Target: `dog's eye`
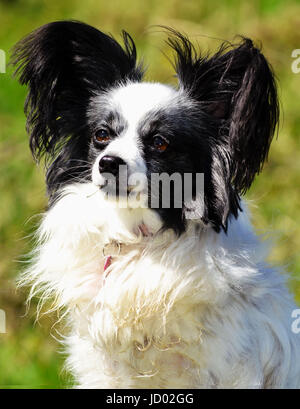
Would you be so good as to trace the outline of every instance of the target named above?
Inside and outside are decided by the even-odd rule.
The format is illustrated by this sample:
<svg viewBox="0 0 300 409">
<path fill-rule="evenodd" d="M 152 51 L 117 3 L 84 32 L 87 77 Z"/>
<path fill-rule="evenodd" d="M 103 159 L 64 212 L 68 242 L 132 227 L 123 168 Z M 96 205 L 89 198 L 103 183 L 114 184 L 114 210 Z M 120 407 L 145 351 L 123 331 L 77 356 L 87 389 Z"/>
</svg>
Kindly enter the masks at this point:
<svg viewBox="0 0 300 409">
<path fill-rule="evenodd" d="M 169 142 L 165 139 L 160 136 L 155 136 L 153 139 L 153 145 L 155 149 L 161 152 L 162 152 L 166 150 L 169 144 Z"/>
<path fill-rule="evenodd" d="M 95 132 L 95 136 L 94 137 L 96 142 L 105 143 L 109 141 L 110 139 L 110 134 L 108 130 L 104 129 L 100 129 Z"/>
</svg>

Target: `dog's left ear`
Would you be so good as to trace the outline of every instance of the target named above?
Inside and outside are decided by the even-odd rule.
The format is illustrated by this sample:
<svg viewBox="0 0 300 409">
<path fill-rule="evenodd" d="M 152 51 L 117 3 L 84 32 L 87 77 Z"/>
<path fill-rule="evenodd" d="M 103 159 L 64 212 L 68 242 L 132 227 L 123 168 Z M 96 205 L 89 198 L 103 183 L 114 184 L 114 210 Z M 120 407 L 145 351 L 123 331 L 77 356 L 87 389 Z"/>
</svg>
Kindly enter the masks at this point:
<svg viewBox="0 0 300 409">
<path fill-rule="evenodd" d="M 173 36 L 169 38 L 169 43 L 176 52 L 176 69 L 180 86 L 191 98 L 195 100 L 200 111 L 207 115 L 207 123 L 213 135 L 209 143 L 211 147 L 211 166 L 209 171 L 210 175 L 206 175 L 205 184 L 210 183 L 205 188 L 205 221 L 212 223 L 217 231 L 221 227 L 226 230 L 228 217 L 231 213 L 237 216 L 239 205 L 239 195 L 244 194 L 251 185 L 256 174 L 260 172 L 267 157 L 271 141 L 278 121 L 279 111 L 275 80 L 270 66 L 258 48 L 255 47 L 250 39 L 243 38 L 237 46 L 225 42 L 214 56 L 201 56 L 187 38 L 177 32 L 173 32 Z"/>
<path fill-rule="evenodd" d="M 57 21 L 45 25 L 39 28 L 20 41 L 14 48 L 11 62 L 16 68 L 15 74 L 19 77 L 20 84 L 28 86 L 28 93 L 25 106 L 25 112 L 27 116 L 27 128 L 30 135 L 30 146 L 33 154 L 37 159 L 44 154 L 51 156 L 72 138 L 74 147 L 74 139 L 82 138 L 83 128 L 87 121 L 87 111 L 90 99 L 98 92 L 108 89 L 117 83 L 128 80 L 137 81 L 141 80 L 143 73 L 141 66 L 137 64 L 135 44 L 129 34 L 123 31 L 124 48 L 112 37 L 84 23 L 73 21 Z"/>
<path fill-rule="evenodd" d="M 123 47 L 114 38 L 84 23 L 73 21 L 57 21 L 45 25 L 39 28 L 20 41 L 14 48 L 11 62 L 16 68 L 15 75 L 19 78 L 20 84 L 28 86 L 28 93 L 25 105 L 25 112 L 27 116 L 27 128 L 30 138 L 30 147 L 33 155 L 37 160 L 45 156 L 47 168 L 46 178 L 48 190 L 50 197 L 60 187 L 69 180 L 83 172 L 87 168 L 88 158 L 88 114 L 91 98 L 121 82 L 141 80 L 143 73 L 141 65 L 137 63 L 135 44 L 129 34 L 123 31 Z"/>
</svg>

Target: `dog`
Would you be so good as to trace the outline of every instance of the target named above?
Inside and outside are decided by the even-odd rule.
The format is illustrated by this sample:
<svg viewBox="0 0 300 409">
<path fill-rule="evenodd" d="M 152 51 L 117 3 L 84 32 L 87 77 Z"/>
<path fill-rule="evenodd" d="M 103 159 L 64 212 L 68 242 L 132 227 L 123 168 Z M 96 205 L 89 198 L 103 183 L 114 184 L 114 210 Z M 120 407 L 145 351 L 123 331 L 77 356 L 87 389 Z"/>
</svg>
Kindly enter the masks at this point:
<svg viewBox="0 0 300 409">
<path fill-rule="evenodd" d="M 29 87 L 25 108 L 31 150 L 36 161 L 45 156 L 49 206 L 41 221 L 30 266 L 20 277 L 19 284 L 32 286 L 29 297 L 40 296 L 40 301 L 53 300 L 52 310 L 63 310 L 69 329 L 62 342 L 68 353 L 66 365 L 75 378 L 75 387 L 83 388 L 300 388 L 300 336 L 292 331 L 292 314 L 296 307 L 286 287 L 285 276 L 266 262 L 267 249 L 252 228 L 246 203 L 242 198 L 263 166 L 277 125 L 279 114 L 276 84 L 271 66 L 250 39 L 242 37 L 235 43 L 224 42 L 214 55 L 202 54 L 185 35 L 166 27 L 169 47 L 173 49 L 178 87 L 152 82 L 143 82 L 144 68 L 138 60 L 134 40 L 123 30 L 123 47 L 112 37 L 84 23 L 73 21 L 58 21 L 42 26 L 19 42 L 13 52 L 12 60 L 18 80 Z M 169 177 L 169 200 L 163 200 L 164 187 L 162 177 Z"/>
</svg>

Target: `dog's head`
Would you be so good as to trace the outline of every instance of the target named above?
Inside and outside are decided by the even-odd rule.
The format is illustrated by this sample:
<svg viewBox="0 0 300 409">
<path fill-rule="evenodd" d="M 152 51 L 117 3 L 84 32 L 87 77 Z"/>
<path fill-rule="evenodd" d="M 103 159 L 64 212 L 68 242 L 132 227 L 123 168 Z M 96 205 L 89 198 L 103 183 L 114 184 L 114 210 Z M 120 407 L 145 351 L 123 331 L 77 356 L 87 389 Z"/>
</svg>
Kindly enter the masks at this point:
<svg viewBox="0 0 300 409">
<path fill-rule="evenodd" d="M 123 31 L 124 48 L 111 37 L 83 23 L 69 21 L 46 24 L 28 36 L 16 46 L 13 58 L 21 83 L 29 86 L 26 108 L 31 149 L 37 159 L 45 153 L 48 165 L 47 184 L 50 198 L 54 198 L 61 187 L 69 183 L 91 181 L 100 188 L 107 186 L 108 174 L 119 180 L 125 172 L 127 184 L 125 195 L 139 194 L 147 197 L 147 206 L 158 212 L 165 227 L 180 232 L 184 231 L 186 218 L 194 205 L 194 214 L 206 224 L 211 224 L 215 230 L 226 229 L 229 216 L 238 214 L 240 195 L 246 192 L 265 161 L 278 119 L 278 105 L 273 74 L 265 58 L 249 39 L 242 39 L 236 46 L 225 42 L 215 55 L 202 57 L 188 39 L 175 31 L 169 30 L 168 44 L 175 50 L 176 59 L 175 66 L 179 83 L 178 89 L 156 83 L 142 82 L 143 70 L 136 60 L 136 48 L 130 36 Z M 187 194 L 171 195 L 168 207 L 162 204 L 162 184 L 154 186 L 152 175 L 171 175 L 170 192 L 174 193 L 179 185 L 183 193 L 188 185 L 193 186 Z M 196 174 L 204 174 L 204 194 L 196 190 Z M 193 175 L 189 185 L 183 175 Z M 116 196 L 123 196 L 117 187 Z M 159 201 L 153 207 L 153 197 Z"/>
</svg>

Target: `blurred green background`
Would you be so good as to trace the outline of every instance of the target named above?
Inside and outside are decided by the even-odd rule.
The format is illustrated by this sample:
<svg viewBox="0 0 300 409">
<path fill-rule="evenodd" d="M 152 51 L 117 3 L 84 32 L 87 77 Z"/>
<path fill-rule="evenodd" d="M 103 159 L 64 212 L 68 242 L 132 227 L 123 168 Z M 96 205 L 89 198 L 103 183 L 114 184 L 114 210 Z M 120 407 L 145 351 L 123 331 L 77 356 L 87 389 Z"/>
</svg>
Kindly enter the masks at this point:
<svg viewBox="0 0 300 409">
<path fill-rule="evenodd" d="M 264 52 L 274 68 L 279 82 L 279 93 L 283 111 L 278 139 L 273 142 L 267 165 L 247 196 L 250 201 L 256 227 L 259 232 L 274 240 L 274 247 L 269 258 L 275 263 L 283 265 L 290 274 L 290 287 L 300 303 L 300 255 L 300 192 L 300 75 L 292 72 L 292 50 L 300 48 L 300 0 L 254 0 L 250 1 L 184 0 L 83 0 L 5 0 L 0 0 L 0 47 L 9 57 L 9 49 L 22 37 L 42 24 L 55 20 L 66 19 L 75 19 L 84 21 L 114 35 L 118 40 L 121 29 L 127 30 L 136 41 L 139 56 L 143 56 L 148 67 L 147 79 L 174 83 L 174 74 L 164 53 L 170 56 L 164 44 L 164 34 L 154 24 L 167 25 L 186 33 L 204 49 L 216 49 L 222 39 L 232 40 L 236 34 L 246 35 L 262 43 Z M 15 290 L 15 279 L 22 266 L 21 259 L 30 249 L 30 241 L 28 237 L 34 230 L 36 221 L 32 216 L 43 211 L 46 202 L 42 166 L 38 169 L 34 166 L 28 147 L 23 110 L 23 103 L 26 92 L 11 76 L 11 71 L 8 67 L 6 74 L 0 74 L 0 135 L 1 139 L 0 156 L 0 307 L 6 314 L 6 334 L 0 334 L 0 388 L 60 388 L 70 385 L 71 379 L 62 372 L 63 357 L 54 338 L 58 337 L 59 327 L 53 325 L 58 317 L 49 315 L 40 317 L 39 323 L 34 324 L 36 303 L 32 304 L 26 316 L 24 304 L 26 293 Z"/>
</svg>

